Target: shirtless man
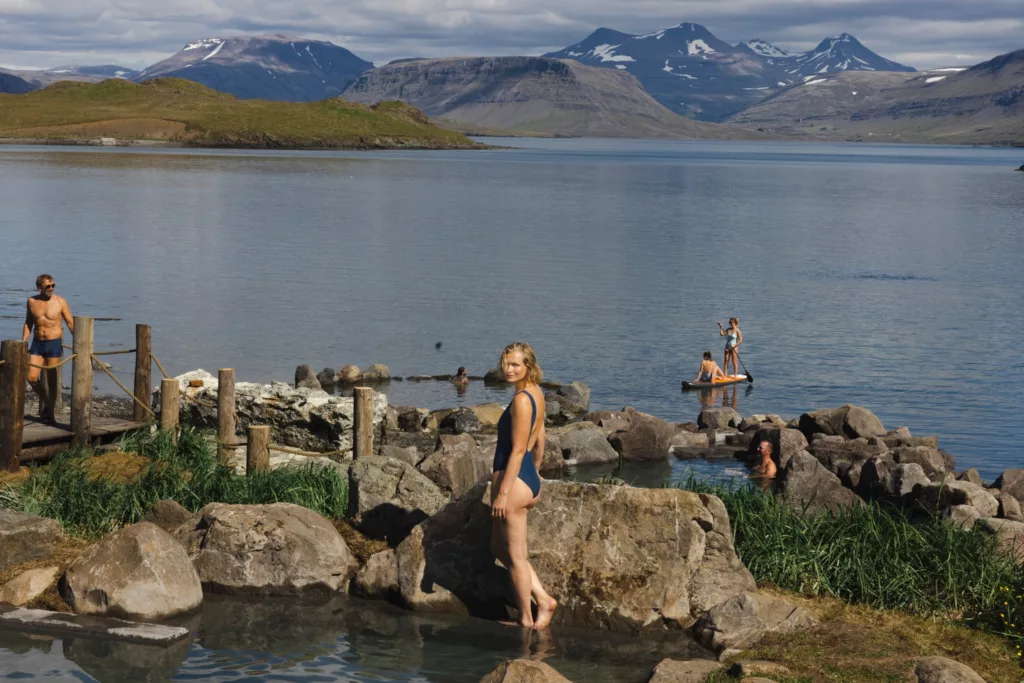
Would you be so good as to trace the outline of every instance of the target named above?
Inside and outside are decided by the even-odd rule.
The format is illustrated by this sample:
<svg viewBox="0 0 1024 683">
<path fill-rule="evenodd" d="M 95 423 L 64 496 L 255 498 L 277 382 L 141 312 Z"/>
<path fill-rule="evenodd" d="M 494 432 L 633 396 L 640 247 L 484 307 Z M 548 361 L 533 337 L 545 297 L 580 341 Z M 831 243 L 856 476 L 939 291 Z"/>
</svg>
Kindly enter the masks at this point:
<svg viewBox="0 0 1024 683">
<path fill-rule="evenodd" d="M 755 476 L 763 477 L 767 479 L 771 479 L 775 478 L 777 471 L 776 465 L 772 459 L 772 452 L 773 448 L 771 442 L 767 441 L 761 441 L 757 450 L 761 456 L 761 460 L 754 469 Z"/>
<path fill-rule="evenodd" d="M 34 329 L 33 340 L 29 349 L 28 362 L 37 365 L 53 366 L 58 364 L 63 354 L 62 342 L 63 330 L 63 321 L 67 323 L 69 331 L 73 334 L 73 320 L 66 300 L 54 293 L 55 284 L 51 274 L 42 274 L 35 280 L 39 294 L 27 299 L 27 311 L 22 340 L 27 342 Z M 57 371 L 46 371 L 45 380 L 40 379 L 41 369 L 29 366 L 28 371 L 28 382 L 39 397 L 40 416 L 44 421 L 55 422 L 54 406 L 58 393 L 63 389 L 59 386 Z"/>
</svg>

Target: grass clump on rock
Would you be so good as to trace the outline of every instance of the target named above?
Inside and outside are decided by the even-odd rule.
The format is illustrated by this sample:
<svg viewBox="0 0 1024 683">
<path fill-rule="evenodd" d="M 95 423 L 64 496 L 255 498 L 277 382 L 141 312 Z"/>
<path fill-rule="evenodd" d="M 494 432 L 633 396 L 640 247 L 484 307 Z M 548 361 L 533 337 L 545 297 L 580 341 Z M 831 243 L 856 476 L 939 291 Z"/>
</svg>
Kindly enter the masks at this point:
<svg viewBox="0 0 1024 683">
<path fill-rule="evenodd" d="M 212 502 L 243 504 L 293 503 L 309 508 L 330 519 L 341 519 L 348 509 L 348 481 L 335 468 L 318 464 L 282 468 L 245 477 L 217 461 L 213 442 L 193 428 L 184 428 L 176 442 L 164 433 L 137 432 L 120 443 L 121 453 L 94 456 L 88 449 L 73 450 L 58 455 L 46 466 L 32 470 L 22 482 L 12 485 L 0 485 L 0 506 L 58 520 L 70 535 L 89 539 L 98 538 L 126 525 L 140 521 L 158 500 L 172 499 L 193 512 Z"/>
<path fill-rule="evenodd" d="M 703 482 L 692 476 L 678 484 L 685 489 L 719 496 L 727 507 L 732 523 L 736 550 L 759 584 L 806 596 L 840 600 L 843 604 L 862 605 L 879 610 L 893 610 L 941 622 L 963 624 L 1007 638 L 1019 660 L 1024 638 L 1024 568 L 997 548 L 996 537 L 976 529 L 961 529 L 935 515 L 912 518 L 902 510 L 885 504 L 869 503 L 836 514 L 804 515 L 755 487 Z"/>
</svg>

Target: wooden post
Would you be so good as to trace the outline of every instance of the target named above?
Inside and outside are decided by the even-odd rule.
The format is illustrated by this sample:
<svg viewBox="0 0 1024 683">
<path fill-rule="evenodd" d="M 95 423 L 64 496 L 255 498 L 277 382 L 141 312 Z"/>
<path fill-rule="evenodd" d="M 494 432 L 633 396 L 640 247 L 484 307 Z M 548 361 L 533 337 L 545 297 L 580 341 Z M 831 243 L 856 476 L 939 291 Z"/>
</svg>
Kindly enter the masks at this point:
<svg viewBox="0 0 1024 683">
<path fill-rule="evenodd" d="M 63 412 L 64 407 L 63 398 L 63 365 L 54 370 L 48 372 L 56 372 L 56 378 L 57 394 L 53 398 L 53 404 L 55 417 L 59 415 Z"/>
<path fill-rule="evenodd" d="M 373 436 L 372 417 L 374 392 L 372 388 L 366 387 L 355 387 L 354 393 L 353 438 L 353 458 L 373 455 Z"/>
<path fill-rule="evenodd" d="M 134 387 L 134 396 L 146 406 L 151 405 L 152 397 L 151 368 L 152 364 L 151 353 L 151 327 L 148 325 L 136 324 L 136 357 Z M 149 413 L 137 402 L 133 402 L 133 421 L 138 422 L 147 422 L 150 417 Z"/>
<path fill-rule="evenodd" d="M 88 446 L 91 442 L 91 417 L 93 382 L 92 353 L 94 349 L 94 318 L 76 315 L 73 319 L 74 330 L 73 352 L 75 356 L 73 363 L 71 424 L 73 435 L 72 444 L 78 446 Z"/>
<path fill-rule="evenodd" d="M 218 371 L 218 454 L 221 462 L 225 464 L 232 449 L 225 444 L 234 444 L 236 440 L 235 397 L 235 369 L 225 368 Z"/>
<path fill-rule="evenodd" d="M 270 426 L 249 426 L 247 432 L 246 476 L 248 476 L 255 472 L 269 470 L 269 461 L 271 430 Z"/>
<path fill-rule="evenodd" d="M 180 397 L 180 389 L 178 380 L 173 378 L 161 380 L 161 410 L 160 414 L 159 427 L 161 431 L 170 431 L 176 438 L 179 421 Z"/>
<path fill-rule="evenodd" d="M 4 339 L 0 348 L 0 360 L 5 361 L 0 367 L 0 471 L 17 472 L 20 466 L 20 457 L 23 439 L 25 386 L 27 379 L 27 342 Z"/>
</svg>

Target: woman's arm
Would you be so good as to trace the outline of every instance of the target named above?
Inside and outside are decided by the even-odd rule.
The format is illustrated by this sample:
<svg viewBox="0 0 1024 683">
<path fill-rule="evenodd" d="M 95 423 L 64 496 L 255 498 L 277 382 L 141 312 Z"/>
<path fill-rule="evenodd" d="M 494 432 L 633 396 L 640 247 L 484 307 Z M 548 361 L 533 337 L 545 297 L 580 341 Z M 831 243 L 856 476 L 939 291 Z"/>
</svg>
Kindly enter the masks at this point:
<svg viewBox="0 0 1024 683">
<path fill-rule="evenodd" d="M 743 337 L 742 333 L 738 327 L 736 328 L 737 338 L 737 342 L 735 346 L 739 346 L 743 341 Z"/>
<path fill-rule="evenodd" d="M 498 493 L 492 505 L 492 515 L 501 519 L 505 518 L 508 495 L 517 478 L 526 453 L 530 434 L 531 410 L 529 397 L 520 392 L 513 398 L 511 414 L 512 423 L 512 450 L 506 465 Z"/>
</svg>

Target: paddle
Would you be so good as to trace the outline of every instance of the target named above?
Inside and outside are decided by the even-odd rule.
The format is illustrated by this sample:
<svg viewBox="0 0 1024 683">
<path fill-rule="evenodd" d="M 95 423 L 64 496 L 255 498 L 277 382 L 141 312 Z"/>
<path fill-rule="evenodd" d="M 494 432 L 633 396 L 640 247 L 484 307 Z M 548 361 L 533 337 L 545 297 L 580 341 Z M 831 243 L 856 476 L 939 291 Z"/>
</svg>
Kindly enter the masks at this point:
<svg viewBox="0 0 1024 683">
<path fill-rule="evenodd" d="M 745 372 L 747 376 L 747 380 L 749 383 L 753 383 L 754 379 L 752 375 L 750 374 L 742 360 L 739 356 L 737 351 L 734 349 L 733 353 L 736 353 L 736 357 L 740 362 L 741 366 L 743 367 Z"/>
</svg>

